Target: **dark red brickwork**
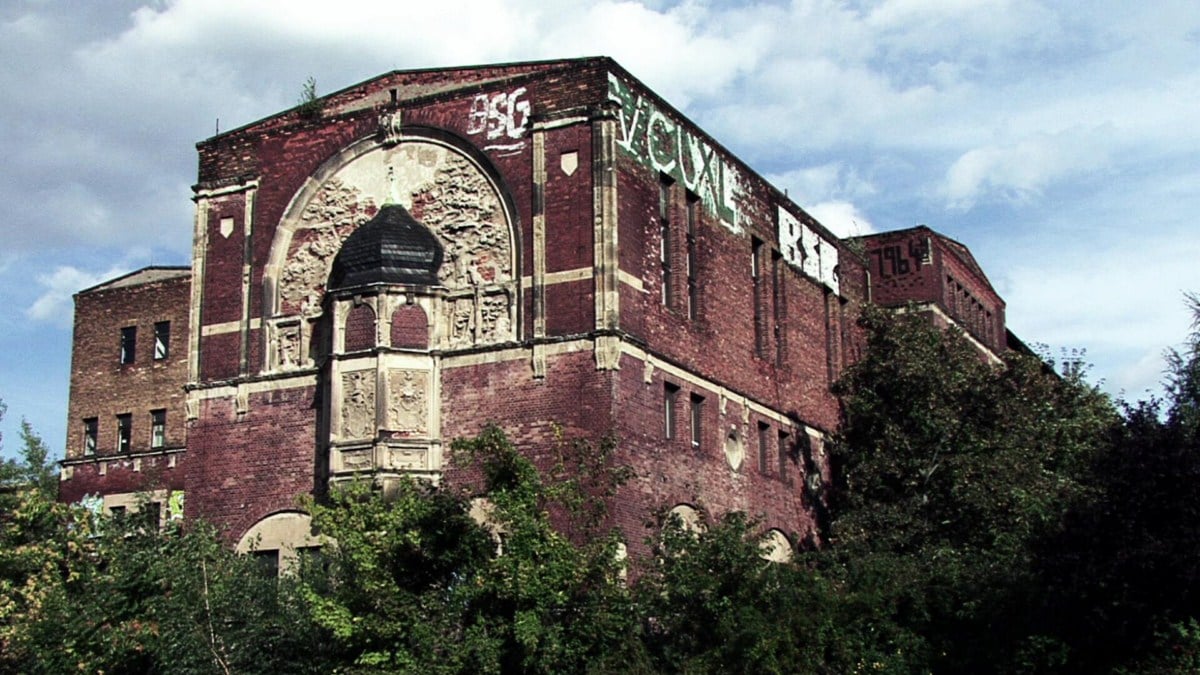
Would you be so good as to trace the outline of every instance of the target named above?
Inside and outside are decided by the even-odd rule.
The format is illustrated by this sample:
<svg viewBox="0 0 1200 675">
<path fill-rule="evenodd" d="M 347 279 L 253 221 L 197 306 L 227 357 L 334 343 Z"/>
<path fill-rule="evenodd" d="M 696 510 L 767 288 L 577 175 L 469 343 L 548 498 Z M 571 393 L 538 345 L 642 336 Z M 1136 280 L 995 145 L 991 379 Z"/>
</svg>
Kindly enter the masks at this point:
<svg viewBox="0 0 1200 675">
<path fill-rule="evenodd" d="M 901 306 L 909 302 L 931 303 L 936 305 L 960 327 L 996 353 L 1005 349 L 1004 304 L 966 247 L 925 227 L 921 226 L 907 230 L 872 235 L 858 240 L 865 243 L 871 277 L 872 301 L 884 306 Z"/>
<path fill-rule="evenodd" d="M 429 331 L 428 320 L 424 310 L 418 305 L 405 305 L 394 310 L 391 322 L 391 346 L 399 348 L 427 348 L 429 343 Z"/>
<path fill-rule="evenodd" d="M 346 319 L 345 334 L 345 351 L 349 352 L 370 349 L 376 345 L 376 332 L 375 313 L 369 305 L 363 304 L 352 308 Z"/>
<path fill-rule="evenodd" d="M 312 493 L 315 481 L 316 415 L 315 402 L 316 390 L 311 386 L 249 395 L 247 412 L 238 414 L 234 399 L 211 399 L 201 404 L 198 420 L 193 423 L 189 434 L 185 517 L 202 517 L 222 527 L 230 541 L 234 542 L 258 520 L 277 511 L 294 509 L 297 495 Z"/>
<path fill-rule="evenodd" d="M 324 487 L 329 385 L 321 363 L 330 332 L 317 324 L 309 350 L 318 360 L 311 369 L 269 371 L 264 298 L 275 297 L 263 281 L 278 227 L 300 190 L 351 145 L 378 134 L 381 114 L 400 110 L 405 132 L 433 135 L 471 155 L 495 181 L 514 218 L 514 249 L 521 286 L 518 345 L 476 345 L 465 354 L 439 353 L 441 438 L 446 448 L 445 481 L 473 485 L 480 477 L 448 453 L 451 439 L 472 435 L 494 420 L 543 467 L 551 465 L 562 438 L 617 438 L 617 461 L 632 467 L 634 476 L 610 506 L 632 552 L 643 552 L 651 512 L 684 503 L 716 515 L 732 509 L 746 510 L 798 542 L 816 542 L 820 488 L 830 478 L 823 450 L 804 429 L 833 433 L 840 415 L 829 386 L 862 349 L 855 317 L 869 297 L 890 305 L 914 300 L 934 304 L 990 346 L 1004 337 L 1003 306 L 965 247 L 924 228 L 842 242 L 611 60 L 603 58 L 391 73 L 326 96 L 315 114 L 288 111 L 201 142 L 198 194 L 207 211 L 198 378 L 191 385 L 197 415 L 171 480 L 185 482 L 188 516 L 216 521 L 233 541 L 267 514 L 295 508 L 295 498 Z M 704 143 L 706 166 L 726 166 L 738 183 L 725 221 L 705 207 L 677 176 L 663 183 L 671 147 L 655 146 L 656 158 L 638 157 L 612 138 L 637 131 L 621 106 L 609 100 L 611 72 L 638 104 L 655 105 L 680 132 L 677 143 Z M 838 293 L 785 261 L 777 234 L 781 207 L 839 250 Z M 615 337 L 624 353 L 594 352 L 596 311 L 598 280 L 594 266 L 615 239 L 619 275 Z M 388 318 L 392 347 L 425 349 L 436 317 L 407 305 Z M 125 489 L 146 472 L 111 463 L 105 476 L 77 466 L 72 493 Z M 346 352 L 375 347 L 375 314 L 364 304 L 351 310 L 345 329 Z M 599 185 L 615 185 L 616 213 L 596 211 Z M 546 336 L 534 347 L 535 292 L 545 313 Z M 663 215 L 672 287 L 663 302 Z M 665 398 L 675 396 L 674 438 L 665 429 Z M 545 286 L 533 279 L 537 252 L 544 254 Z M 546 239 L 535 249 L 534 216 L 543 218 Z M 691 402 L 696 401 L 700 436 L 692 443 Z M 692 155 L 678 155 L 687 172 L 701 170 Z M 77 336 L 76 353 L 98 349 Z M 73 390 L 82 405 L 100 394 Z M 186 317 L 186 292 L 173 305 Z M 535 135 L 540 137 L 543 156 L 534 158 Z M 758 245 L 758 277 L 750 260 Z M 600 369 L 615 358 L 619 368 Z"/>
</svg>

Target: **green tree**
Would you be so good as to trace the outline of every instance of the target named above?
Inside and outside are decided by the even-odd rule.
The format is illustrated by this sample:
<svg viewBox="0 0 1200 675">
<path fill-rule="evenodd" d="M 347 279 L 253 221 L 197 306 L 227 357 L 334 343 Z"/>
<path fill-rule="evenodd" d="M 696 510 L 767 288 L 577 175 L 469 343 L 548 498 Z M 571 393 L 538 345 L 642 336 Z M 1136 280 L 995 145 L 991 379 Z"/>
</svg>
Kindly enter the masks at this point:
<svg viewBox="0 0 1200 675">
<path fill-rule="evenodd" d="M 497 427 L 487 427 L 477 438 L 455 442 L 453 451 L 463 465 L 476 468 L 483 479 L 479 492 L 486 501 L 473 504 L 488 515 L 486 528 L 472 519 L 470 494 L 401 478 L 385 499 L 363 484 L 334 489 L 329 504 L 310 504 L 315 528 L 337 543 L 324 555 L 329 572 L 327 583 L 309 582 L 305 592 L 317 622 L 331 633 L 347 672 L 498 673 L 546 673 L 618 670 L 637 660 L 636 619 L 616 555 L 618 539 L 610 534 L 575 541 L 552 525 L 552 512 L 585 516 L 582 522 L 597 523 L 585 485 L 563 482 L 548 487 L 530 460 L 519 453 Z M 607 454 L 612 445 L 585 445 L 566 455 Z"/>
<path fill-rule="evenodd" d="M 1072 670 L 1090 672 L 1125 664 L 1133 671 L 1160 672 L 1178 657 L 1195 659 L 1197 644 L 1195 621 L 1200 618 L 1200 573 L 1194 561 L 1200 558 L 1200 394 L 1200 300 L 1194 295 L 1186 296 L 1195 321 L 1182 349 L 1168 352 L 1167 400 L 1152 400 L 1124 406 L 1124 422 L 1113 432 L 1111 443 L 1090 467 L 1087 477 L 1095 496 L 1070 511 L 1066 530 L 1041 545 L 1047 616 L 1068 617 L 1053 627 L 1072 649 Z"/>
<path fill-rule="evenodd" d="M 1062 660 L 1063 646 L 1038 630 L 1030 615 L 1039 606 L 1040 584 L 1035 558 L 1035 544 L 1061 528 L 1068 507 L 1088 497 L 1088 486 L 1078 478 L 1103 446 L 1119 417 L 1107 399 L 1075 378 L 1056 378 L 1038 360 L 1011 354 L 992 364 L 957 331 L 937 329 L 916 311 L 898 314 L 869 309 L 860 321 L 867 338 L 867 351 L 834 387 L 844 405 L 844 420 L 834 451 L 838 483 L 834 497 L 829 572 L 844 579 L 846 592 L 874 602 L 874 611 L 892 623 L 883 634 L 920 636 L 925 663 L 911 661 L 906 668 L 942 672 L 1006 672 L 1053 667 Z"/>
</svg>

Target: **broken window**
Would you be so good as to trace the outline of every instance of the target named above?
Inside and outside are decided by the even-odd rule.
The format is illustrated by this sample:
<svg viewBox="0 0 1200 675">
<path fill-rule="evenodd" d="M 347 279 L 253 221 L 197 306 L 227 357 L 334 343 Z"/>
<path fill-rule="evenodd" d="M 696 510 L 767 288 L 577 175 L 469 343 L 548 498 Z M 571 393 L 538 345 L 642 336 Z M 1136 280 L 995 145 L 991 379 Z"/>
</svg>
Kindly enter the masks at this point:
<svg viewBox="0 0 1200 675">
<path fill-rule="evenodd" d="M 130 364 L 134 363 L 136 347 L 136 326 L 129 326 L 121 329 L 120 346 L 120 364 Z"/>
<path fill-rule="evenodd" d="M 154 323 L 154 360 L 162 360 L 167 358 L 169 354 L 170 328 L 170 321 L 163 321 Z"/>
<path fill-rule="evenodd" d="M 124 453 L 130 450 L 132 426 L 132 414 L 121 414 L 117 416 L 117 441 L 116 450 L 120 453 Z"/>
<path fill-rule="evenodd" d="M 98 430 L 98 418 L 87 418 L 83 420 L 84 429 L 83 438 L 83 449 L 84 455 L 92 455 L 96 453 Z"/>
</svg>

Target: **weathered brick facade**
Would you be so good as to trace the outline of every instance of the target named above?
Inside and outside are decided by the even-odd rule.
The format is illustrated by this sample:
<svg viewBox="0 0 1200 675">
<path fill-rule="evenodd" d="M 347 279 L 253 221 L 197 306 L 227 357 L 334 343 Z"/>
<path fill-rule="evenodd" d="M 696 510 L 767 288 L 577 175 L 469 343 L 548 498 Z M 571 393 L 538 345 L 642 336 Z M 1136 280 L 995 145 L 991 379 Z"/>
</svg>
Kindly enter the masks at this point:
<svg viewBox="0 0 1200 675">
<path fill-rule="evenodd" d="M 405 472 L 455 482 L 472 480 L 445 452 L 450 441 L 497 421 L 521 448 L 537 457 L 551 450 L 560 428 L 569 436 L 618 438 L 618 459 L 635 472 L 611 506 L 631 551 L 642 550 L 648 513 L 681 505 L 712 513 L 745 509 L 796 544 L 817 539 L 814 507 L 829 477 L 824 444 L 839 418 L 829 386 L 859 349 L 854 318 L 871 293 L 886 304 L 920 301 L 947 322 L 958 322 L 992 351 L 1003 346 L 1003 306 L 964 247 L 923 228 L 844 243 L 610 59 L 598 58 L 470 68 L 393 72 L 200 143 L 191 296 L 170 295 L 186 370 L 172 370 L 171 421 L 178 419 L 185 384 L 188 422 L 185 474 L 169 484 L 186 490 L 188 515 L 213 520 L 236 542 L 295 509 L 295 497 L 358 474 L 387 479 Z M 335 284 L 331 276 L 344 242 L 400 212 L 441 243 L 431 283 L 392 271 L 369 283 Z M 109 358 L 121 321 L 150 320 L 159 310 L 142 286 L 112 290 L 138 316 L 106 323 L 92 316 L 92 290 L 79 296 L 75 350 L 76 364 Z M 77 364 L 72 386 L 72 430 L 94 409 L 105 422 L 143 393 L 76 387 Z M 106 483 L 86 475 L 77 443 L 68 445 L 66 496 L 130 489 L 109 470 Z M 889 267 L 896 259 L 895 247 L 906 256 L 905 275 Z M 385 257 L 405 253 L 391 244 L 376 252 Z"/>
<path fill-rule="evenodd" d="M 187 440 L 184 385 L 187 381 L 190 275 L 187 268 L 152 267 L 140 270 L 75 294 L 75 318 L 65 460 L 60 496 L 70 502 L 92 495 L 184 488 L 183 462 Z M 127 443 L 119 441 L 119 417 L 128 415 L 129 425 Z M 133 328 L 133 345 L 122 344 L 123 332 Z M 156 438 L 154 424 L 155 413 L 161 414 L 161 434 Z"/>
</svg>

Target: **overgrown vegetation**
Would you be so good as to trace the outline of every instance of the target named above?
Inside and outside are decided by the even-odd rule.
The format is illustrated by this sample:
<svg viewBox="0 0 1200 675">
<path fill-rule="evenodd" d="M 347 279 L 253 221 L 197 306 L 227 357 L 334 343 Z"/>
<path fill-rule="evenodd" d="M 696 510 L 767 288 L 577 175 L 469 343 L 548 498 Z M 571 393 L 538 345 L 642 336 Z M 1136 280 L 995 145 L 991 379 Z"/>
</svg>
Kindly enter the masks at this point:
<svg viewBox="0 0 1200 675">
<path fill-rule="evenodd" d="M 739 512 L 705 519 L 698 531 L 669 518 L 632 574 L 603 506 L 628 474 L 615 464 L 616 442 L 562 442 L 543 473 L 494 427 L 455 444 L 456 462 L 473 463 L 482 482 L 473 490 L 400 481 L 384 500 L 366 485 L 343 486 L 325 502 L 304 504 L 328 545 L 290 577 L 268 578 L 254 560 L 234 555 L 204 524 L 161 532 L 133 516 L 108 520 L 56 502 L 44 444 L 25 426 L 21 461 L 0 466 L 0 670 L 5 672 L 272 673 L 546 673 L 573 672 L 692 673 L 1153 673 L 1194 672 L 1200 663 L 1200 595 L 1195 560 L 1200 558 L 1200 325 L 1173 359 L 1167 400 L 1115 405 L 1083 381 L 1081 371 L 1054 377 L 1041 362 L 1016 355 L 990 365 L 960 336 L 933 329 L 917 316 L 869 312 L 861 319 L 869 343 L 863 357 L 836 386 L 846 414 L 833 454 L 836 474 L 826 546 L 785 565 L 762 560 L 759 523 Z"/>
</svg>

